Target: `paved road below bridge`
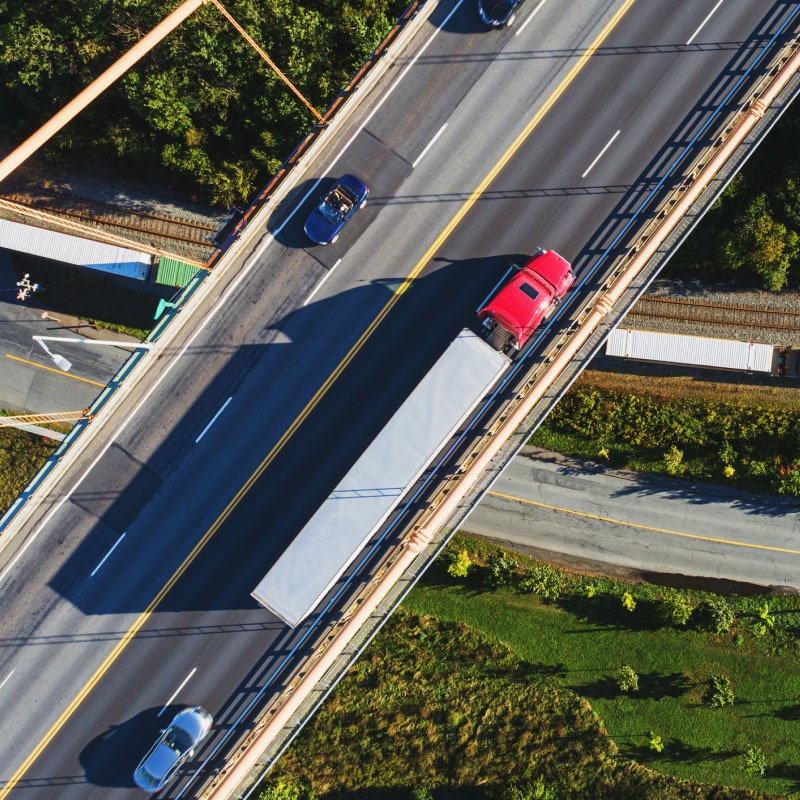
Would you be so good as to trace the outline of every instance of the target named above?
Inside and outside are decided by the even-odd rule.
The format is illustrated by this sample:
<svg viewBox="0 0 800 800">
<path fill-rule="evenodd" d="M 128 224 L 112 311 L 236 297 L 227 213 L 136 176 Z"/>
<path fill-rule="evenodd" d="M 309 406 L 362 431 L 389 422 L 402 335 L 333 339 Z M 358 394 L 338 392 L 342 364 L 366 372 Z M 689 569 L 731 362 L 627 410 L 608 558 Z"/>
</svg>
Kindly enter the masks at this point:
<svg viewBox="0 0 800 800">
<path fill-rule="evenodd" d="M 731 582 L 788 590 L 800 590 L 800 505 L 794 501 L 733 491 L 724 487 L 665 479 L 648 475 L 610 470 L 597 464 L 575 460 L 543 451 L 517 457 L 465 522 L 464 530 L 497 540 L 554 563 L 616 575 L 640 577 L 651 582 L 663 581 L 742 591 L 750 587 L 731 586 Z"/>
</svg>

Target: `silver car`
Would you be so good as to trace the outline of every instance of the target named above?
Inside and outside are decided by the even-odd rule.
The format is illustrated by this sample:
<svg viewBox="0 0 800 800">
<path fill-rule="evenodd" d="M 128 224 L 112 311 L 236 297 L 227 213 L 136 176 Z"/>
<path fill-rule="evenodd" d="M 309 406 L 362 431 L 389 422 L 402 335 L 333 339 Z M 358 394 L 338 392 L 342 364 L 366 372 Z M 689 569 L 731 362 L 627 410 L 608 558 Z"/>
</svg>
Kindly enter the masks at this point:
<svg viewBox="0 0 800 800">
<path fill-rule="evenodd" d="M 193 756 L 195 747 L 207 736 L 213 722 L 211 714 L 200 706 L 182 710 L 177 714 L 169 726 L 163 730 L 155 743 L 144 757 L 134 772 L 134 781 L 138 787 L 151 793 L 160 791 L 173 776 L 182 763 Z"/>
</svg>

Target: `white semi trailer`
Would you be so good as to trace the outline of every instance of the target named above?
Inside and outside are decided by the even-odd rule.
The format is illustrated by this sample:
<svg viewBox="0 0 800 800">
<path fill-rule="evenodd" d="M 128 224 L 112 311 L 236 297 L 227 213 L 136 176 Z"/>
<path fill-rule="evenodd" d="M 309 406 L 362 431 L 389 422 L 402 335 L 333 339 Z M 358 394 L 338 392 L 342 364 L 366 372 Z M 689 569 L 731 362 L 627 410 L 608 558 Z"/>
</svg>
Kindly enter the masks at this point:
<svg viewBox="0 0 800 800">
<path fill-rule="evenodd" d="M 314 610 L 399 504 L 401 500 L 496 382 L 509 364 L 509 359 L 468 329 L 464 329 L 434 365 L 252 592 L 254 598 L 290 626 L 296 627 Z"/>
</svg>

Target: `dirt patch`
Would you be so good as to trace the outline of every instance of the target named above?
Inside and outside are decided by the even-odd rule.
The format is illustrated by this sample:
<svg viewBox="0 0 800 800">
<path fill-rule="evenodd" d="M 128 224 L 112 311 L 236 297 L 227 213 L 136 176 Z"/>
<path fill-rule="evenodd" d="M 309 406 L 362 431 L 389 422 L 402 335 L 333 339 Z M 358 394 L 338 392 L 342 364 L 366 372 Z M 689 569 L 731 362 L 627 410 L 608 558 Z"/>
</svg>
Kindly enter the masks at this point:
<svg viewBox="0 0 800 800">
<path fill-rule="evenodd" d="M 720 370 L 701 369 L 671 365 L 628 361 L 607 357 L 600 357 L 593 360 L 590 368 L 585 370 L 576 381 L 576 386 L 645 396 L 662 401 L 674 400 L 682 398 L 720 402 L 731 402 L 766 408 L 797 408 L 800 401 L 800 381 L 786 378 L 780 378 Z"/>
</svg>

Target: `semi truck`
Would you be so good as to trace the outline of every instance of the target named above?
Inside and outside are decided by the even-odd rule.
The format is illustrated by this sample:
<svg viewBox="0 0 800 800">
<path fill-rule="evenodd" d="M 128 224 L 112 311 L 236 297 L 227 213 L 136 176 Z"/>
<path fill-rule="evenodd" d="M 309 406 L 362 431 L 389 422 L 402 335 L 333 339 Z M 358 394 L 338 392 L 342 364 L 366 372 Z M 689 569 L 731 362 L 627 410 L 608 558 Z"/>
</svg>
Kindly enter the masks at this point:
<svg viewBox="0 0 800 800">
<path fill-rule="evenodd" d="M 540 249 L 524 266 L 510 265 L 510 269 L 516 272 L 491 298 L 488 303 L 479 308 L 478 313 L 487 340 L 496 350 L 506 353 L 520 350 L 543 320 L 547 317 L 573 284 L 575 277 L 569 262 L 554 251 Z"/>
<path fill-rule="evenodd" d="M 459 430 L 509 365 L 511 360 L 468 329 L 464 329 L 454 340 L 262 579 L 251 593 L 255 600 L 290 626 L 296 627 L 313 612 L 332 591 L 349 567 L 383 526 L 436 457 Z"/>
</svg>

